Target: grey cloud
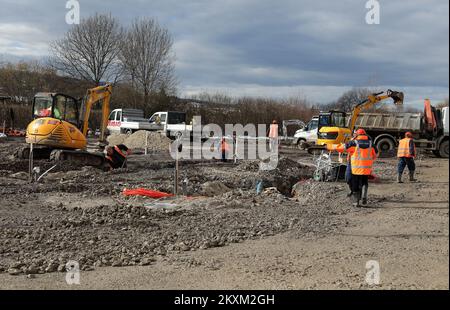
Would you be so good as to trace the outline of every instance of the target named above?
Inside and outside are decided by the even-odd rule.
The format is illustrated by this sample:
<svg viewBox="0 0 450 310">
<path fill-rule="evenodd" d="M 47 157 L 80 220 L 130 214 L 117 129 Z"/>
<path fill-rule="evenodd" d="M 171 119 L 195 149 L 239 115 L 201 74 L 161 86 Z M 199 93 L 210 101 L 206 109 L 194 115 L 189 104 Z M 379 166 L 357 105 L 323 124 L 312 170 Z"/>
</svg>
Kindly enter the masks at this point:
<svg viewBox="0 0 450 310">
<path fill-rule="evenodd" d="M 323 100 L 344 89 L 355 86 L 396 85 L 410 90 L 416 97 L 416 103 L 422 100 L 418 97 L 428 89 L 448 97 L 449 36 L 448 1 L 444 0 L 381 1 L 381 25 L 369 25 L 365 23 L 365 1 L 267 0 L 205 0 L 177 1 L 173 0 L 95 1 L 80 0 L 82 18 L 94 12 L 111 13 L 126 25 L 134 18 L 140 16 L 154 16 L 174 34 L 178 76 L 182 92 L 206 89 L 225 89 L 240 94 L 244 88 L 264 94 L 267 88 L 278 95 L 283 90 L 304 91 L 305 95 Z M 48 41 L 59 36 L 70 27 L 64 23 L 65 9 L 65 0 L 18 1 L 0 0 L 2 10 L 0 14 L 0 25 L 23 25 L 34 28 L 35 34 L 0 34 L 0 53 L 21 54 L 38 55 L 42 54 Z M 328 96 L 322 96 L 316 87 L 323 87 Z M 15 44 L 21 44 L 22 49 L 15 49 Z M 30 36 L 34 37 L 27 46 Z"/>
</svg>

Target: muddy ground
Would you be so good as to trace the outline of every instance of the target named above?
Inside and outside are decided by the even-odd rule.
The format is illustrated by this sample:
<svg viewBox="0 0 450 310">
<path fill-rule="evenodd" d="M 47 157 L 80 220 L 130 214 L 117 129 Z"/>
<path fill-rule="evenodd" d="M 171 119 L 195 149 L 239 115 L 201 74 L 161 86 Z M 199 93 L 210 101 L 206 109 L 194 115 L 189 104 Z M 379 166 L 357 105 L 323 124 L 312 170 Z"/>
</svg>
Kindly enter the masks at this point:
<svg viewBox="0 0 450 310">
<path fill-rule="evenodd" d="M 157 201 L 142 197 L 125 197 L 122 192 L 126 188 L 142 187 L 168 192 L 173 190 L 174 163 L 168 155 L 160 152 L 145 156 L 137 154 L 130 157 L 128 168 L 106 173 L 93 168 L 78 169 L 65 165 L 58 166 L 38 183 L 29 183 L 26 174 L 28 163 L 10 156 L 22 145 L 17 141 L 0 143 L 0 155 L 4 158 L 0 166 L 0 288 L 45 288 L 74 289 L 65 280 L 65 263 L 71 259 L 80 263 L 81 284 L 74 288 L 213 289 L 243 288 L 248 289 L 361 288 L 402 289 L 448 289 L 448 160 L 425 156 L 418 163 L 417 183 L 394 183 L 396 160 L 383 158 L 376 163 L 375 172 L 380 178 L 370 186 L 370 207 L 355 209 L 348 202 L 346 185 L 341 182 L 320 183 L 312 181 L 312 157 L 298 150 L 283 149 L 277 170 L 261 173 L 256 161 L 241 161 L 237 164 L 212 161 L 185 161 L 181 163 L 180 189 L 184 196 Z M 370 287 L 365 281 L 366 264 L 370 260 L 379 261 L 381 270 L 381 284 Z M 36 161 L 42 172 L 52 166 L 52 162 Z M 256 185 L 261 180 L 266 190 L 257 196 Z M 295 196 L 291 191 L 295 184 Z"/>
</svg>

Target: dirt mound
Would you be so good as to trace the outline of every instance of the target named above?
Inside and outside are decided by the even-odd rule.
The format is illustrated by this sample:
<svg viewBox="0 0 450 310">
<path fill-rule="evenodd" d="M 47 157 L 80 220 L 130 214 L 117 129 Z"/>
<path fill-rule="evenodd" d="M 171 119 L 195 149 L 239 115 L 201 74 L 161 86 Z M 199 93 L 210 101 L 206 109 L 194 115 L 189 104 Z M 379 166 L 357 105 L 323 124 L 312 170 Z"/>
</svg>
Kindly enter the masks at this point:
<svg viewBox="0 0 450 310">
<path fill-rule="evenodd" d="M 232 190 L 221 182 L 210 182 L 208 181 L 202 185 L 202 193 L 206 196 L 214 196 L 219 195 Z"/>
<path fill-rule="evenodd" d="M 107 141 L 109 145 L 115 145 L 124 144 L 125 140 L 128 136 L 127 134 L 112 134 L 107 137 Z"/>
<path fill-rule="evenodd" d="M 124 134 L 116 134 L 108 136 L 107 140 L 110 145 L 125 144 L 128 148 L 135 149 L 142 149 L 146 147 L 146 135 L 148 140 L 147 145 L 148 150 L 153 151 L 164 151 L 169 149 L 169 146 L 172 141 L 168 138 L 157 132 L 152 132 L 141 130 L 130 135 Z"/>
</svg>

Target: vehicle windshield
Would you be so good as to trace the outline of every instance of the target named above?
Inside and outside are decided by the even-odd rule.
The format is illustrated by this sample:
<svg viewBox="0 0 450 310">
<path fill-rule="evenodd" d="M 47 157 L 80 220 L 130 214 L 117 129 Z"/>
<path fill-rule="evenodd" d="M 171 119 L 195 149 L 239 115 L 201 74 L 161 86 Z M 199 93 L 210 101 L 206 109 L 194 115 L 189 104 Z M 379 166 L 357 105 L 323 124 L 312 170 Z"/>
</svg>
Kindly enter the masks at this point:
<svg viewBox="0 0 450 310">
<path fill-rule="evenodd" d="M 330 114 L 328 114 L 320 115 L 319 120 L 319 126 L 320 128 L 324 126 L 332 126 L 339 127 L 341 128 L 346 127 L 346 118 L 344 113 L 334 112 Z"/>
<path fill-rule="evenodd" d="M 345 116 L 343 113 L 333 113 L 332 116 L 332 124 L 337 127 L 344 128 L 342 127 L 346 127 Z"/>
<path fill-rule="evenodd" d="M 59 119 L 64 120 L 77 125 L 78 121 L 78 104 L 76 100 L 72 98 L 62 95 L 58 95 L 54 97 L 35 97 L 34 102 L 34 106 L 33 117 L 53 117 Z M 54 98 L 54 107 L 52 104 Z"/>
<path fill-rule="evenodd" d="M 318 125 L 318 120 L 312 120 L 308 125 L 308 130 L 312 130 L 317 129 Z"/>
<path fill-rule="evenodd" d="M 64 114 L 61 115 L 62 118 L 67 121 L 76 125 L 77 125 L 78 121 L 78 106 L 77 101 L 72 98 L 67 97 L 66 100 L 65 105 Z"/>
<path fill-rule="evenodd" d="M 50 97 L 35 97 L 33 116 L 36 117 L 46 117 L 51 116 L 52 104 L 52 98 Z"/>
<path fill-rule="evenodd" d="M 330 124 L 330 115 L 328 114 L 324 115 L 320 115 L 319 119 L 319 123 L 320 127 L 325 126 L 329 126 Z"/>
</svg>

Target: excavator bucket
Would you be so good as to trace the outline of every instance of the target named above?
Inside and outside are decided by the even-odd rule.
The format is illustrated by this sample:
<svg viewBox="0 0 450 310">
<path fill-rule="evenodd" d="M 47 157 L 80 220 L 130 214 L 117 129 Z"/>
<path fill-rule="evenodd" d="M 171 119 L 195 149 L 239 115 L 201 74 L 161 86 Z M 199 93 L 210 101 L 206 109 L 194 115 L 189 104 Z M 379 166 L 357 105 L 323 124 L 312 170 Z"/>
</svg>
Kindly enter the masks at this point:
<svg viewBox="0 0 450 310">
<path fill-rule="evenodd" d="M 391 91 L 390 92 L 390 97 L 394 100 L 394 104 L 397 105 L 403 105 L 404 98 L 404 94 L 403 92 Z"/>
</svg>

